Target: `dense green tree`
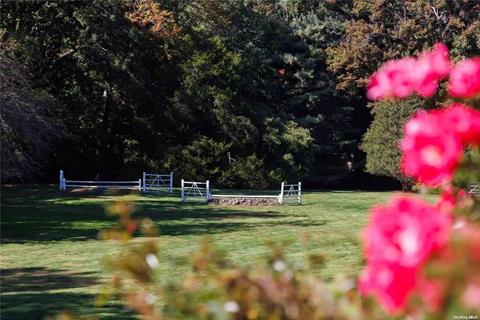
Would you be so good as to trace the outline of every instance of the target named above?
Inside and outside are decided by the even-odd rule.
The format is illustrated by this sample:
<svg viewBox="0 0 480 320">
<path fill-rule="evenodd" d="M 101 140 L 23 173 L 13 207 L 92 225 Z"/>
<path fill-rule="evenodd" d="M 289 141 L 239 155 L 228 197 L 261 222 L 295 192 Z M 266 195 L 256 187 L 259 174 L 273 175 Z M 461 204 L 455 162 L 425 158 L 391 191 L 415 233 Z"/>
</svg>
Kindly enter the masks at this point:
<svg viewBox="0 0 480 320">
<path fill-rule="evenodd" d="M 346 160 L 349 150 L 353 149 L 354 135 L 348 128 L 350 111 L 335 94 L 335 84 L 325 66 L 325 56 L 322 49 L 326 48 L 325 39 L 317 34 L 323 31 L 322 26 L 312 29 L 306 20 L 316 20 L 312 11 L 304 12 L 310 16 L 304 20 L 300 14 L 296 19 L 292 14 L 284 18 L 283 11 L 277 12 L 273 6 L 259 6 L 255 2 L 246 7 L 234 2 L 220 3 L 205 0 L 196 2 L 185 8 L 185 14 L 195 13 L 185 20 L 188 24 L 183 25 L 184 30 L 195 30 L 187 40 L 192 43 L 184 66 L 182 86 L 176 93 L 174 100 L 175 110 L 186 110 L 192 121 L 197 120 L 199 124 L 191 124 L 201 130 L 203 135 L 222 138 L 231 145 L 229 151 L 238 163 L 258 158 L 272 183 L 284 179 L 304 179 L 309 177 L 311 182 L 328 182 L 337 181 L 346 175 Z M 202 128 L 200 123 L 206 119 L 211 124 Z M 331 38 L 338 40 L 340 32 L 336 30 Z M 193 105 L 201 110 L 191 110 Z M 233 176 L 225 180 L 235 180 Z M 324 17 L 318 16 L 317 22 Z M 228 175 L 230 170 L 224 168 Z"/>
<path fill-rule="evenodd" d="M 60 105 L 57 111 L 64 121 L 66 137 L 58 146 L 55 163 L 63 167 L 68 164 L 72 174 L 112 176 L 127 169 L 137 153 L 147 153 L 150 148 L 148 142 L 161 135 L 163 130 L 156 128 L 152 120 L 162 108 L 163 92 L 169 86 L 164 86 L 157 74 L 162 73 L 162 63 L 165 59 L 165 53 L 158 50 L 159 42 L 154 42 L 126 18 L 125 9 L 115 1 L 94 1 L 65 3 L 52 2 L 24 3 L 9 2 L 2 5 L 2 20 L 8 36 L 22 44 L 21 60 L 29 67 L 35 78 L 35 85 L 46 89 L 58 98 Z"/>
<path fill-rule="evenodd" d="M 364 136 L 361 147 L 366 153 L 366 168 L 367 172 L 377 175 L 382 175 L 394 178 L 402 182 L 402 185 L 407 188 L 411 186 L 411 180 L 404 176 L 400 170 L 400 160 L 401 154 L 398 147 L 403 133 L 403 125 L 413 114 L 417 110 L 423 107 L 424 100 L 414 97 L 408 99 L 399 101 L 395 100 L 388 100 L 370 104 L 374 120 Z"/>
</svg>

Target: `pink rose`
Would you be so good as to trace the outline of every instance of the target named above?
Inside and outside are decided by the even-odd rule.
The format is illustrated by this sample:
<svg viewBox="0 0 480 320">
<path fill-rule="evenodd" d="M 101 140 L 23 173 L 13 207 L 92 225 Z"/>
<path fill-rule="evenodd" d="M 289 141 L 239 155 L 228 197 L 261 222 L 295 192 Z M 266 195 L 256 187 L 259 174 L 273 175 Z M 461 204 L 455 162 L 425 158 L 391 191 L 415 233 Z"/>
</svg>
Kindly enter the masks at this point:
<svg viewBox="0 0 480 320">
<path fill-rule="evenodd" d="M 452 131 L 464 145 L 473 144 L 480 144 L 480 112 L 463 104 L 458 103 L 454 103 L 444 109 L 440 109 L 437 111 L 440 122 L 439 125 L 445 129 Z"/>
<path fill-rule="evenodd" d="M 398 313 L 403 310 L 417 283 L 418 274 L 415 268 L 402 267 L 397 264 L 369 264 L 362 274 L 359 281 L 359 290 L 364 295 L 372 295 L 376 297 L 380 303 L 389 313 L 393 314 Z"/>
<path fill-rule="evenodd" d="M 441 120 L 437 112 L 429 112 L 421 111 L 416 113 L 414 117 L 407 122 L 404 129 L 404 137 L 400 143 L 400 147 L 403 152 L 402 162 L 401 164 L 403 172 L 407 175 L 415 178 L 421 183 L 432 186 L 437 186 L 448 182 L 452 179 L 454 170 L 457 166 L 463 151 L 462 144 L 454 134 L 446 128 L 441 125 Z"/>
<path fill-rule="evenodd" d="M 370 261 L 380 261 L 388 263 L 397 263 L 406 267 L 416 267 L 421 264 L 430 256 L 432 252 L 444 246 L 447 242 L 451 221 L 450 216 L 450 212 L 440 212 L 432 205 L 420 199 L 409 197 L 398 197 L 386 205 L 381 205 L 373 208 L 371 212 L 371 220 L 363 235 L 366 258 Z"/>
<path fill-rule="evenodd" d="M 421 288 L 418 284 L 422 276 L 422 267 L 434 252 L 438 252 L 446 247 L 449 239 L 451 226 L 451 217 L 450 210 L 440 210 L 423 200 L 411 197 L 397 197 L 387 204 L 374 207 L 371 212 L 370 222 L 363 233 L 364 252 L 367 262 L 367 267 L 361 277 L 359 285 L 362 293 L 375 295 L 379 302 L 391 313 L 396 313 L 404 309 L 409 298 L 416 290 L 424 289 L 429 296 L 425 303 L 431 304 L 432 308 L 436 306 L 439 300 L 431 291 L 433 283 L 420 282 L 424 284 Z"/>
<path fill-rule="evenodd" d="M 469 98 L 474 96 L 480 93 L 480 57 L 477 57 L 469 59 L 460 62 L 454 67 L 450 74 L 449 84 L 448 88 L 449 90 L 449 94 L 454 97 Z"/>
<path fill-rule="evenodd" d="M 480 145 L 480 111 L 459 103 L 454 103 L 446 108 L 429 111 L 418 111 L 406 124 L 404 130 L 404 137 L 401 141 L 400 146 L 403 152 L 402 161 L 402 169 L 405 174 L 415 178 L 421 183 L 432 186 L 437 186 L 450 182 L 462 155 L 464 145 Z"/>
<path fill-rule="evenodd" d="M 424 97 L 430 97 L 435 94 L 437 89 L 439 80 L 440 80 L 448 75 L 451 69 L 451 65 L 450 63 L 448 49 L 444 43 L 439 43 L 435 45 L 433 50 L 429 52 L 425 52 L 421 54 L 416 63 L 416 69 L 413 74 L 415 86 L 415 91 L 420 95 Z"/>
<path fill-rule="evenodd" d="M 374 74 L 368 86 L 367 95 L 370 99 L 374 100 L 392 96 L 394 97 L 403 98 L 411 95 L 414 91 L 413 73 L 415 72 L 415 64 L 416 62 L 414 58 L 403 58 L 405 59 L 393 60 L 385 63 L 379 71 Z"/>
<path fill-rule="evenodd" d="M 372 100 L 376 100 L 390 97 L 403 98 L 415 93 L 425 97 L 431 97 L 436 91 L 438 86 L 438 82 L 449 74 L 451 66 L 448 54 L 448 49 L 443 43 L 439 43 L 434 46 L 432 51 L 423 52 L 418 59 L 412 58 L 406 58 L 388 61 L 376 72 L 372 76 L 367 87 L 367 97 Z"/>
</svg>

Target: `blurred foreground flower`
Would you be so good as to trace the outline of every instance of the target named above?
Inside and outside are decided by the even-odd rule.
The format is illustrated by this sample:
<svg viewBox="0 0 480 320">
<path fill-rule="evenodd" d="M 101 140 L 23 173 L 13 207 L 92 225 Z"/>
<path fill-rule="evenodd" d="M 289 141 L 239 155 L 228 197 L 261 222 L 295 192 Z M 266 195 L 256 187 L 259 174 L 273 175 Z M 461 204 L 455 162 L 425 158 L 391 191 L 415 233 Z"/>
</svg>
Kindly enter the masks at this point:
<svg viewBox="0 0 480 320">
<path fill-rule="evenodd" d="M 439 81 L 449 74 L 451 67 L 448 53 L 448 49 L 444 44 L 440 43 L 434 46 L 432 51 L 423 52 L 417 59 L 411 57 L 390 61 L 386 63 L 376 72 L 372 76 L 367 88 L 367 97 L 372 100 L 376 100 L 391 97 L 404 98 L 412 94 L 417 93 L 424 97 L 429 97 L 434 94 L 438 86 Z"/>
<path fill-rule="evenodd" d="M 371 220 L 364 232 L 363 238 L 367 267 L 360 280 L 360 287 L 363 294 L 375 294 L 390 312 L 395 312 L 404 308 L 409 298 L 421 280 L 421 268 L 431 255 L 445 246 L 449 238 L 451 223 L 450 213 L 436 210 L 434 206 L 420 199 L 405 197 L 399 197 L 391 201 L 388 205 L 375 207 L 372 211 Z"/>
<path fill-rule="evenodd" d="M 480 157 L 478 147 L 480 143 L 480 112 L 465 104 L 454 103 L 444 108 L 417 112 L 406 124 L 400 146 L 402 153 L 401 171 L 427 187 L 440 187 L 442 193 L 438 202 L 434 205 L 412 197 L 398 197 L 386 205 L 380 205 L 372 208 L 370 222 L 363 234 L 364 248 L 367 265 L 359 281 L 361 292 L 365 295 L 373 295 L 390 314 L 407 314 L 415 319 L 434 313 L 436 318 L 452 318 L 452 310 L 456 313 L 480 312 L 479 292 L 480 266 L 480 206 L 478 200 L 467 195 L 458 184 L 458 180 L 480 182 Z M 370 99 L 390 97 L 402 98 L 415 92 L 425 97 L 433 95 L 438 85 L 438 81 L 449 73 L 448 51 L 441 43 L 430 53 L 423 54 L 419 59 L 408 58 L 387 62 L 372 78 L 368 91 Z M 476 96 L 480 91 L 480 58 L 474 58 L 458 63 L 450 73 L 449 91 L 452 96 L 467 98 Z M 414 71 L 415 67 L 421 68 L 418 74 Z"/>
<path fill-rule="evenodd" d="M 449 94 L 454 97 L 470 98 L 480 94 L 480 57 L 476 57 L 462 61 L 455 66 L 452 71 L 450 75 L 449 86 Z"/>
<path fill-rule="evenodd" d="M 450 131 L 439 125 L 439 118 L 437 113 L 433 112 L 419 111 L 405 126 L 405 134 L 400 146 L 403 152 L 402 163 L 402 170 L 408 176 L 414 177 L 421 183 L 432 186 L 436 186 L 447 183 L 452 179 L 454 171 L 458 164 L 463 150 L 461 143 Z"/>
<path fill-rule="evenodd" d="M 428 111 L 419 111 L 405 124 L 404 135 L 400 145 L 403 152 L 402 167 L 405 174 L 415 178 L 421 183 L 434 187 L 450 182 L 463 154 L 464 147 L 471 145 L 478 145 L 480 141 L 480 112 L 459 103 L 455 103 L 445 108 Z"/>
</svg>

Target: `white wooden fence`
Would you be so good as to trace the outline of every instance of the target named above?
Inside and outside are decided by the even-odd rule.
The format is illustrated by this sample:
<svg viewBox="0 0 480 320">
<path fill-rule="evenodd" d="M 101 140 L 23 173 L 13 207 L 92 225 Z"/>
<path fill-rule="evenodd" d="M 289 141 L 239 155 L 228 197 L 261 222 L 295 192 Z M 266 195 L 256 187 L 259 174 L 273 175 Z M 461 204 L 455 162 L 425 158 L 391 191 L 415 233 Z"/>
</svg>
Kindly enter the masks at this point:
<svg viewBox="0 0 480 320">
<path fill-rule="evenodd" d="M 470 185 L 469 191 L 467 191 L 471 194 L 478 196 L 480 196 L 480 184 L 472 185 L 474 184 Z"/>
<path fill-rule="evenodd" d="M 124 189 L 137 190 L 145 192 L 154 192 L 167 191 L 173 194 L 173 173 L 167 174 L 154 174 L 143 172 L 142 179 L 127 181 L 103 181 L 95 180 L 91 181 L 83 180 L 69 180 L 65 179 L 63 170 L 60 170 L 59 185 L 59 190 L 65 190 L 68 188 L 94 188 L 117 189 Z M 279 204 L 292 203 L 302 204 L 301 182 L 294 184 L 286 184 L 282 182 L 279 196 L 271 195 L 215 195 L 215 197 L 233 197 L 256 198 L 277 198 Z M 182 178 L 181 183 L 181 201 L 184 202 L 190 199 L 203 201 L 207 203 L 212 199 L 209 180 L 204 182 L 186 181 Z M 471 187 L 469 192 L 475 194 L 480 194 L 480 185 L 476 185 Z"/>
<path fill-rule="evenodd" d="M 185 181 L 183 178 L 181 181 L 181 201 L 184 202 L 188 200 L 188 199 L 205 201 L 207 203 L 210 201 L 211 197 L 209 180 L 203 182 Z"/>
<path fill-rule="evenodd" d="M 146 193 L 151 192 L 159 192 L 166 191 L 173 194 L 173 171 L 169 174 L 155 174 L 143 172 L 142 183 L 142 191 Z"/>
<path fill-rule="evenodd" d="M 214 198 L 274 198 L 278 199 L 279 197 L 280 196 L 274 195 L 249 195 L 231 194 L 212 194 L 211 197 Z"/>
<path fill-rule="evenodd" d="M 298 205 L 302 205 L 301 181 L 296 184 L 286 184 L 282 181 L 280 193 L 277 195 L 247 195 L 229 194 L 217 195 L 217 194 L 210 196 L 213 198 L 275 198 L 279 204 L 290 203 L 298 203 Z"/>
<path fill-rule="evenodd" d="M 94 180 L 90 181 L 84 180 L 69 180 L 65 179 L 63 170 L 60 170 L 60 174 L 59 189 L 61 190 L 65 190 L 68 188 L 94 188 L 117 189 L 124 189 L 137 190 L 141 191 L 142 187 L 142 179 L 135 180 L 129 181 L 104 181 Z"/>
<path fill-rule="evenodd" d="M 285 182 L 282 182 L 281 186 L 281 190 L 278 198 L 280 204 L 287 203 L 293 203 L 297 202 L 299 206 L 300 205 L 302 204 L 301 181 L 296 184 L 285 184 Z"/>
</svg>

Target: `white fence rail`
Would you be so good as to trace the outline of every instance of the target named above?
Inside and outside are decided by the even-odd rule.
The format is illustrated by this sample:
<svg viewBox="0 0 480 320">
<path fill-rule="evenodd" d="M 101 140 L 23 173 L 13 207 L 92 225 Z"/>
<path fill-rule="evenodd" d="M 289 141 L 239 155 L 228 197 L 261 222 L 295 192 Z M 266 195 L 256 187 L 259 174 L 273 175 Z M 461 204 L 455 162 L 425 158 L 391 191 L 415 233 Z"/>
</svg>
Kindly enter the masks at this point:
<svg viewBox="0 0 480 320">
<path fill-rule="evenodd" d="M 146 193 L 153 192 L 165 192 L 173 193 L 173 171 L 169 174 L 155 174 L 143 172 L 142 183 L 142 191 Z"/>
<path fill-rule="evenodd" d="M 290 203 L 296 203 L 301 206 L 302 202 L 302 196 L 301 181 L 296 184 L 286 184 L 282 181 L 280 193 L 277 195 L 251 195 L 229 194 L 215 194 L 210 196 L 213 198 L 259 198 L 257 199 L 266 198 L 274 198 L 279 204 Z"/>
<path fill-rule="evenodd" d="M 471 194 L 478 196 L 480 195 L 480 184 L 472 185 L 474 184 L 470 185 L 470 187 L 468 192 Z"/>
<path fill-rule="evenodd" d="M 65 179 L 63 170 L 60 170 L 59 189 L 61 190 L 65 190 L 68 188 L 97 188 L 114 189 L 118 189 L 141 190 L 142 186 L 142 181 L 141 179 L 129 181 L 104 181 L 94 180 L 90 181 L 86 180 L 69 180 Z"/>
<path fill-rule="evenodd" d="M 211 198 L 277 198 L 278 200 L 279 196 L 275 195 L 249 195 L 231 194 L 212 194 Z"/>
<path fill-rule="evenodd" d="M 204 182 L 186 181 L 183 178 L 181 181 L 181 201 L 184 202 L 188 200 L 188 199 L 205 201 L 207 203 L 210 201 L 211 197 L 209 180 Z"/>
<path fill-rule="evenodd" d="M 287 203 L 298 203 L 298 205 L 302 205 L 302 202 L 301 181 L 296 184 L 286 184 L 282 181 L 281 187 L 281 191 L 279 195 L 279 202 L 280 204 Z"/>
</svg>

